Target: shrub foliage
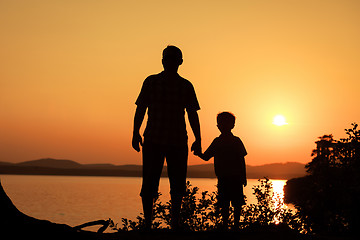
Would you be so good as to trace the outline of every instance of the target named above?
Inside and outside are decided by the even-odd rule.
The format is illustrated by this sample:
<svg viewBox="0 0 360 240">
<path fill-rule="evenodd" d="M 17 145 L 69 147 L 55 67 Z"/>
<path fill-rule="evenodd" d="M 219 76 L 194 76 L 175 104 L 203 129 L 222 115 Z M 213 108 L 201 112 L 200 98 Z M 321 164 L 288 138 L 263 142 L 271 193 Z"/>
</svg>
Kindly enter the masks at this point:
<svg viewBox="0 0 360 240">
<path fill-rule="evenodd" d="M 305 223 L 302 219 L 300 215 L 289 209 L 285 205 L 275 203 L 282 199 L 274 199 L 274 195 L 271 181 L 266 178 L 259 180 L 259 185 L 253 187 L 253 193 L 257 200 L 257 204 L 250 204 L 243 206 L 240 229 L 249 229 L 254 228 L 258 230 L 285 226 L 289 229 L 304 233 L 308 230 Z M 219 207 L 217 201 L 217 192 L 212 192 L 204 191 L 199 194 L 199 188 L 191 185 L 188 180 L 186 193 L 183 199 L 181 211 L 181 218 L 182 228 L 186 231 L 209 231 L 222 229 L 222 221 Z M 170 213 L 171 205 L 171 200 L 163 204 L 157 197 L 154 206 L 154 214 L 153 229 L 169 229 L 171 217 Z M 113 225 L 114 230 L 122 231 L 141 230 L 144 226 L 144 220 L 142 212 L 135 221 L 123 218 L 121 226 Z M 233 210 L 231 206 L 230 211 L 230 224 L 233 224 Z"/>
</svg>

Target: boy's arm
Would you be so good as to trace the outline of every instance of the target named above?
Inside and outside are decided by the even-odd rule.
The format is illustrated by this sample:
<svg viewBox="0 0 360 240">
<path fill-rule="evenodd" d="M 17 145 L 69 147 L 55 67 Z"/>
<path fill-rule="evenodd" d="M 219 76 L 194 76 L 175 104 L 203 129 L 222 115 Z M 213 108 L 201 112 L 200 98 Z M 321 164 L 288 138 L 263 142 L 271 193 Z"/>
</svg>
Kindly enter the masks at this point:
<svg viewBox="0 0 360 240">
<path fill-rule="evenodd" d="M 211 157 L 208 156 L 203 153 L 199 152 L 201 153 L 194 153 L 195 155 L 199 157 L 205 161 L 208 161 Z"/>
<path fill-rule="evenodd" d="M 200 153 L 202 152 L 195 154 L 196 155 L 200 157 L 200 158 L 206 161 L 207 161 L 213 157 L 214 157 L 216 141 L 214 140 L 208 148 L 204 153 Z"/>
<path fill-rule="evenodd" d="M 210 160 L 213 156 L 207 149 L 204 153 L 202 153 L 200 157 L 204 160 L 206 161 Z"/>
<path fill-rule="evenodd" d="M 241 176 L 242 176 L 242 180 L 244 187 L 247 185 L 246 169 L 245 158 L 246 154 L 247 156 L 247 152 L 243 143 L 239 137 L 238 151 L 239 157 L 239 158 L 241 162 L 241 167 L 242 171 Z"/>
</svg>

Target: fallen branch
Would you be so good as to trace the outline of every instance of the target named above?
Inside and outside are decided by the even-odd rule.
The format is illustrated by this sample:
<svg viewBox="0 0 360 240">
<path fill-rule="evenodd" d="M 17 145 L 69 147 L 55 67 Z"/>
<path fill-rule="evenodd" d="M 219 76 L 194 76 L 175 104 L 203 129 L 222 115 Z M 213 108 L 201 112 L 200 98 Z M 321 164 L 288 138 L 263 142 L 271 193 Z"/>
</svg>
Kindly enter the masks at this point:
<svg viewBox="0 0 360 240">
<path fill-rule="evenodd" d="M 51 221 L 37 219 L 27 215 L 18 210 L 7 195 L 2 186 L 0 181 L 0 236 L 7 236 L 11 239 L 21 239 L 25 238 L 34 239 L 74 239 L 78 240 L 105 239 L 114 239 L 114 234 L 103 233 L 111 223 L 111 220 L 101 220 L 89 222 L 75 227 L 72 227 L 65 224 L 60 224 L 49 222 Z M 82 230 L 82 228 L 96 225 L 102 225 L 96 233 Z"/>
<path fill-rule="evenodd" d="M 110 218 L 109 220 L 101 220 L 93 221 L 86 223 L 73 227 L 74 230 L 80 230 L 86 227 L 98 225 L 102 225 L 103 226 L 98 229 L 97 233 L 102 233 L 107 229 L 111 222 Z"/>
</svg>

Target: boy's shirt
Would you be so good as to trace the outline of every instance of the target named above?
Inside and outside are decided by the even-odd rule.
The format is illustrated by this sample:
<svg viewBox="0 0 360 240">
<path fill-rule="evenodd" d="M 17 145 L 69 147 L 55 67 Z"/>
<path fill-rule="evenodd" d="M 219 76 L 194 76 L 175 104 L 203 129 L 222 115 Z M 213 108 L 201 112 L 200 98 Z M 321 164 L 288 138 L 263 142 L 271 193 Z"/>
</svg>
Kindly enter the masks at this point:
<svg viewBox="0 0 360 240">
<path fill-rule="evenodd" d="M 221 134 L 219 137 L 215 138 L 207 150 L 203 154 L 206 159 L 211 159 L 209 158 L 214 157 L 214 164 L 215 172 L 216 176 L 220 177 L 231 176 L 239 176 L 243 178 L 241 179 L 246 179 L 246 175 L 245 162 L 244 157 L 248 154 L 243 143 L 239 137 L 235 136 L 231 133 L 227 134 Z"/>
</svg>

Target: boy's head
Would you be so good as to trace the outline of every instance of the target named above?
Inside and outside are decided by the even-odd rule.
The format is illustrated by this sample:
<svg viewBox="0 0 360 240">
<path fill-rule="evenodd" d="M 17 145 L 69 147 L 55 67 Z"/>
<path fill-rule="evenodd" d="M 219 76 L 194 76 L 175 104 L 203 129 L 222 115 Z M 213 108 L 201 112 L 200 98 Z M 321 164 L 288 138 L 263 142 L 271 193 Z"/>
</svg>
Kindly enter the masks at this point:
<svg viewBox="0 0 360 240">
<path fill-rule="evenodd" d="M 177 71 L 179 66 L 183 63 L 182 53 L 180 49 L 179 48 L 175 46 L 169 45 L 163 50 L 162 59 L 162 63 L 165 71 Z"/>
<path fill-rule="evenodd" d="M 228 112 L 222 112 L 217 115 L 217 126 L 221 133 L 231 132 L 235 125 L 235 117 L 232 113 Z"/>
</svg>

